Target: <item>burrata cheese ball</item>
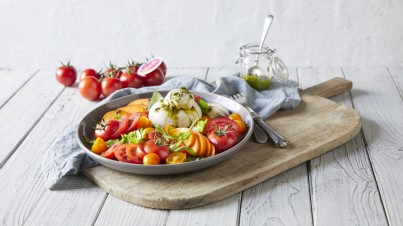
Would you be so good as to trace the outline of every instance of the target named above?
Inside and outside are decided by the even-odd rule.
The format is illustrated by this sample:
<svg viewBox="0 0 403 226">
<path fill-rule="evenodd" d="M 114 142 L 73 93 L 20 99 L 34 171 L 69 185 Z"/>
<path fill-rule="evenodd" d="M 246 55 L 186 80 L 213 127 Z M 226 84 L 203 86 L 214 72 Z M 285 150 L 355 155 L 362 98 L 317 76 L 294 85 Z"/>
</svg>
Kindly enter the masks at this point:
<svg viewBox="0 0 403 226">
<path fill-rule="evenodd" d="M 166 96 L 166 97 L 159 101 L 154 104 L 149 111 L 149 118 L 154 125 L 159 125 L 160 127 L 164 127 L 169 125 L 176 127 L 190 127 L 193 121 L 203 116 L 200 108 L 195 101 L 193 96 L 190 91 L 183 87 L 182 88 L 171 90 Z"/>
</svg>

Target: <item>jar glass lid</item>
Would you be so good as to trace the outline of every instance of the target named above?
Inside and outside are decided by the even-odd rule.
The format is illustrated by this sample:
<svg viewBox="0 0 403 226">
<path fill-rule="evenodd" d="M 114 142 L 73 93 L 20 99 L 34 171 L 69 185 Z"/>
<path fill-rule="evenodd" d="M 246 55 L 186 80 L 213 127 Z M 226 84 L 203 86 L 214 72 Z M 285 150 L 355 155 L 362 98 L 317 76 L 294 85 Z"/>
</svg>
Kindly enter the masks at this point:
<svg viewBox="0 0 403 226">
<path fill-rule="evenodd" d="M 281 59 L 277 57 L 273 57 L 271 60 L 271 67 L 273 71 L 275 77 L 278 81 L 283 82 L 287 81 L 289 77 L 289 74 L 287 68 L 284 63 Z"/>
</svg>

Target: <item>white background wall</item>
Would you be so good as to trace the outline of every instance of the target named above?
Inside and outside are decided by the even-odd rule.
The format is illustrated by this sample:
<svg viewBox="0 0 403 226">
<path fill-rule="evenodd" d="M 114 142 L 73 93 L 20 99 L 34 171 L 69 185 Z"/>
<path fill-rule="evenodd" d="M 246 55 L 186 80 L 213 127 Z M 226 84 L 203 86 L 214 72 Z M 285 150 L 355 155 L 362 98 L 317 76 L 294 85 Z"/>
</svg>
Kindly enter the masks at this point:
<svg viewBox="0 0 403 226">
<path fill-rule="evenodd" d="M 265 16 L 272 13 L 275 17 L 267 41 L 270 46 L 277 49 L 277 54 L 290 66 L 370 66 L 403 65 L 403 0 L 337 0 L 333 1 L 313 0 L 298 1 L 286 0 L 279 1 L 269 0 L 201 0 L 197 1 L 185 0 L 164 1 L 160 0 L 117 0 L 113 1 L 77 0 L 68 1 L 56 0 L 0 0 L 0 67 L 16 68 L 20 67 L 43 68 L 56 68 L 60 61 L 70 60 L 78 68 L 92 67 L 99 68 L 111 62 L 123 65 L 131 58 L 141 60 L 152 54 L 162 56 L 170 67 L 213 66 L 233 66 L 238 54 L 239 47 L 246 43 L 259 41 Z"/>
</svg>

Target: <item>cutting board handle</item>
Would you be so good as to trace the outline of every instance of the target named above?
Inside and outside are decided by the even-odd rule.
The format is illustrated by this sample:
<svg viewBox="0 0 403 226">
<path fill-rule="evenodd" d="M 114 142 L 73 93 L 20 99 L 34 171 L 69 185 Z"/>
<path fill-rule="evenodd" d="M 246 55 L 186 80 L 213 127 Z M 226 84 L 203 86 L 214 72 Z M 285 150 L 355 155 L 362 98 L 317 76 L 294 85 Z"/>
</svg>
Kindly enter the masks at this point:
<svg viewBox="0 0 403 226">
<path fill-rule="evenodd" d="M 335 77 L 335 78 L 329 80 L 313 86 L 309 88 L 300 91 L 301 95 L 305 94 L 314 95 L 320 96 L 325 98 L 329 98 L 339 94 L 343 92 L 351 90 L 352 86 L 352 82 L 343 78 L 339 77 Z"/>
</svg>

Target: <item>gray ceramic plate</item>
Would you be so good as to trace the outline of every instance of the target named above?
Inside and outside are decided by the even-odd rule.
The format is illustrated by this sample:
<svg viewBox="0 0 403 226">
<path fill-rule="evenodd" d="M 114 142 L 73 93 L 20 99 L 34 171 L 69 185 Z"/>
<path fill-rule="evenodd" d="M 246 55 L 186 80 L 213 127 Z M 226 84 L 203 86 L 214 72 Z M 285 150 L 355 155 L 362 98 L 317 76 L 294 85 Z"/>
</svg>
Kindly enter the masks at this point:
<svg viewBox="0 0 403 226">
<path fill-rule="evenodd" d="M 165 175 L 182 173 L 202 169 L 219 163 L 231 157 L 244 146 L 251 135 L 253 130 L 253 121 L 249 113 L 243 106 L 228 98 L 214 94 L 192 91 L 193 94 L 200 96 L 208 102 L 212 102 L 219 103 L 227 107 L 231 112 L 235 112 L 241 115 L 248 127 L 247 131 L 238 144 L 224 152 L 211 157 L 206 158 L 195 161 L 188 162 L 180 164 L 168 165 L 164 164 L 158 165 L 143 165 L 126 163 L 108 159 L 94 153 L 90 151 L 91 145 L 85 141 L 85 136 L 91 139 L 95 139 L 93 134 L 96 123 L 107 112 L 123 106 L 136 99 L 143 98 L 149 98 L 152 94 L 151 92 L 147 93 L 138 94 L 122 97 L 109 102 L 96 108 L 87 114 L 80 122 L 77 131 L 77 138 L 80 145 L 91 158 L 105 166 L 116 170 L 134 174 L 153 175 Z M 164 96 L 168 93 L 166 91 L 159 92 Z"/>
</svg>

